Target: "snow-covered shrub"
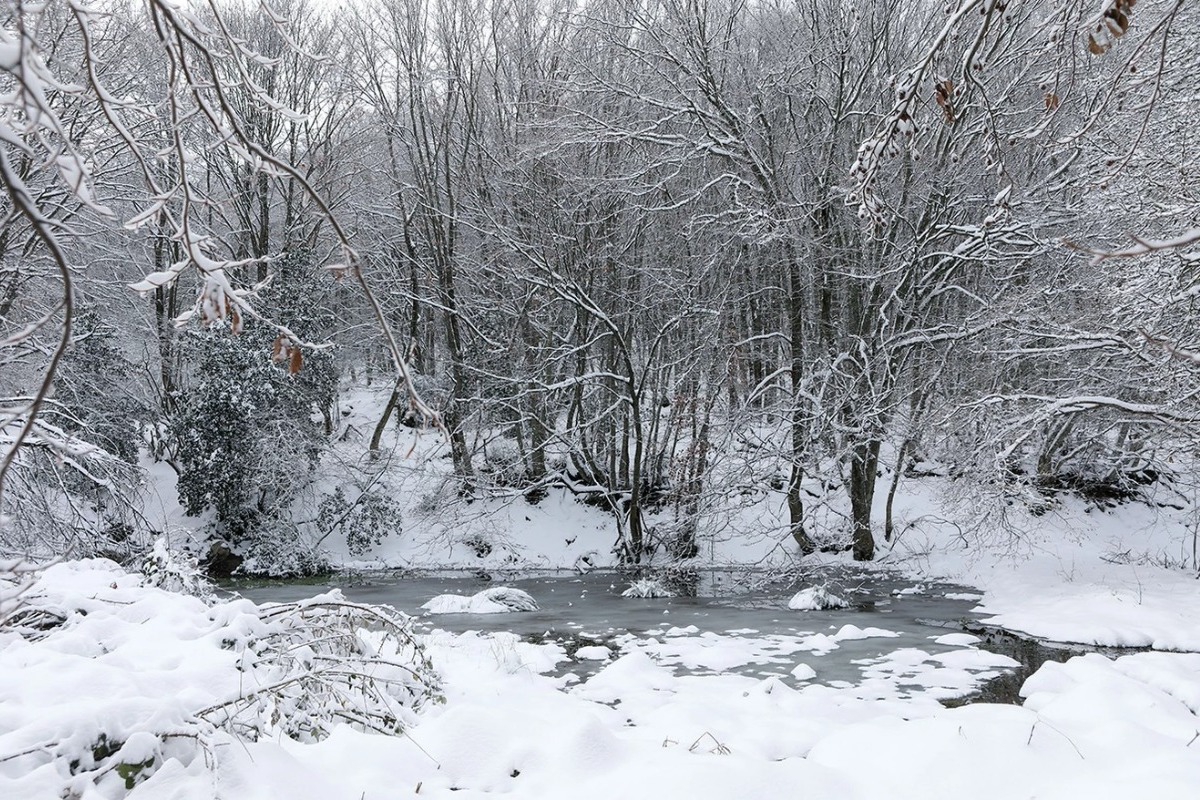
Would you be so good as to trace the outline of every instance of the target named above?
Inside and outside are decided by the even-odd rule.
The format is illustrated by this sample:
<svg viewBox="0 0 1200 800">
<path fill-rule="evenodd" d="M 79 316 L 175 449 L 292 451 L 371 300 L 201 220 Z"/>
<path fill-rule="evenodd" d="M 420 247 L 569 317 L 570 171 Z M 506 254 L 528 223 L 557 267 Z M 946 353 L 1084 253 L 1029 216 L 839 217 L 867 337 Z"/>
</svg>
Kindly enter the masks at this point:
<svg viewBox="0 0 1200 800">
<path fill-rule="evenodd" d="M 500 586 L 487 589 L 479 594 L 489 601 L 505 606 L 513 611 L 534 611 L 539 610 L 539 606 L 532 596 L 522 590 L 511 587 Z"/>
<path fill-rule="evenodd" d="M 467 547 L 479 558 L 484 558 L 492 553 L 494 546 L 490 536 L 486 532 L 475 530 L 477 531 L 470 531 L 460 537 L 458 541 Z"/>
<path fill-rule="evenodd" d="M 197 364 L 198 373 L 172 422 L 175 456 L 180 468 L 178 487 L 180 499 L 189 514 L 198 515 L 207 509 L 215 510 L 218 535 L 236 545 L 284 514 L 299 482 L 305 478 L 315 464 L 318 430 L 310 418 L 312 409 L 285 371 L 274 366 L 263 355 L 265 344 L 253 333 L 233 338 L 223 331 L 204 331 L 183 338 L 186 356 Z"/>
<path fill-rule="evenodd" d="M 676 596 L 676 592 L 672 591 L 660 578 L 645 578 L 636 580 L 626 589 L 622 593 L 622 597 L 637 598 L 655 598 Z"/>
<path fill-rule="evenodd" d="M 487 474 L 494 485 L 500 487 L 522 487 L 528 482 L 528 474 L 519 449 L 515 441 L 505 438 L 501 438 L 488 443 L 484 450 L 485 460 L 481 471 Z"/>
<path fill-rule="evenodd" d="M 168 591 L 191 595 L 206 599 L 212 596 L 213 586 L 198 565 L 196 558 L 184 552 L 171 551 L 164 536 L 155 539 L 150 552 L 143 560 L 139 569 L 145 577 L 145 584 Z"/>
<path fill-rule="evenodd" d="M 352 555 L 361 555 L 382 542 L 391 533 L 401 531 L 401 509 L 394 500 L 378 491 L 362 491 L 354 501 L 349 501 L 340 485 L 320 502 L 316 523 L 323 537 L 338 531 L 344 535 L 349 551 Z"/>
<path fill-rule="evenodd" d="M 270 352 L 280 355 L 278 332 L 268 325 L 249 324 L 239 337 L 218 329 L 193 332 L 180 340 L 181 357 L 193 370 L 171 421 L 172 446 L 179 467 L 178 492 L 188 514 L 198 515 L 206 510 L 215 511 L 216 533 L 242 555 L 247 541 L 290 535 L 292 503 L 309 484 L 322 451 L 328 444 L 329 410 L 337 388 L 337 370 L 328 350 L 305 350 L 302 359 L 289 359 L 287 364 L 272 363 Z M 302 338 L 319 341 L 331 331 L 330 311 L 319 306 L 321 293 L 315 291 L 318 274 L 309 255 L 294 252 L 271 262 L 276 279 L 262 292 L 256 306 L 260 312 L 288 326 Z M 314 411 L 326 419 L 323 425 Z"/>
<path fill-rule="evenodd" d="M 259 531 L 240 546 L 240 552 L 245 557 L 237 572 L 244 575 L 279 578 L 321 575 L 331 572 L 333 568 L 324 551 L 298 531 L 294 525 L 282 523 Z"/>
<path fill-rule="evenodd" d="M 788 602 L 788 609 L 804 611 L 848 608 L 849 603 L 843 599 L 833 594 L 824 586 L 813 586 L 802 590 L 795 594 Z"/>
<path fill-rule="evenodd" d="M 422 517 L 432 517 L 437 515 L 448 505 L 454 502 L 458 495 L 459 483 L 452 477 L 448 477 L 438 482 L 432 489 L 421 493 L 412 507 L 413 512 Z"/>
<path fill-rule="evenodd" d="M 222 648 L 239 653 L 238 668 L 258 677 L 253 689 L 199 711 L 198 716 L 247 739 L 283 734 L 301 741 L 318 740 L 328 735 L 336 724 L 347 723 L 361 729 L 384 733 L 400 733 L 411 720 L 412 712 L 431 702 L 440 702 L 440 682 L 420 643 L 412 636 L 411 619 L 389 608 L 351 603 L 334 591 L 302 602 L 266 605 L 257 610 L 257 620 L 240 619 L 225 628 L 236 635 L 222 639 Z"/>
</svg>

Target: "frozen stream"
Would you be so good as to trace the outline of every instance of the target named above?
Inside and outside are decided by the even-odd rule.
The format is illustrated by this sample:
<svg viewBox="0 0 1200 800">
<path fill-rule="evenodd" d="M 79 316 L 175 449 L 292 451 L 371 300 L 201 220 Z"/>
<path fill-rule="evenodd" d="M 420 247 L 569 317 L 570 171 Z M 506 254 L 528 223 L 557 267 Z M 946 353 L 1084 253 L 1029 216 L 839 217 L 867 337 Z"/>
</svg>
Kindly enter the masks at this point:
<svg viewBox="0 0 1200 800">
<path fill-rule="evenodd" d="M 616 573 L 554 574 L 495 581 L 460 573 L 409 577 L 361 576 L 312 584 L 245 585 L 236 590 L 256 602 L 299 600 L 336 587 L 353 601 L 390 605 L 417 618 L 422 631 L 511 633 L 528 642 L 554 644 L 562 649 L 553 672 L 587 679 L 619 655 L 639 651 L 679 674 L 739 674 L 762 678 L 774 677 L 794 686 L 821 684 L 868 697 L 902 697 L 925 693 L 947 699 L 971 694 L 984 682 L 1021 666 L 1010 658 L 976 649 L 976 638 L 961 632 L 962 623 L 977 617 L 970 612 L 979 596 L 962 587 L 940 584 L 917 584 L 877 573 L 823 572 L 791 583 L 779 582 L 744 590 L 745 579 L 725 571 L 703 571 L 694 586 L 697 596 L 644 599 L 621 597 L 630 580 Z M 541 610 L 523 613 L 426 615 L 419 607 L 434 596 L 446 594 L 468 595 L 500 585 L 520 588 L 536 598 Z M 820 583 L 850 603 L 849 609 L 795 612 L 786 606 L 796 590 Z"/>
</svg>

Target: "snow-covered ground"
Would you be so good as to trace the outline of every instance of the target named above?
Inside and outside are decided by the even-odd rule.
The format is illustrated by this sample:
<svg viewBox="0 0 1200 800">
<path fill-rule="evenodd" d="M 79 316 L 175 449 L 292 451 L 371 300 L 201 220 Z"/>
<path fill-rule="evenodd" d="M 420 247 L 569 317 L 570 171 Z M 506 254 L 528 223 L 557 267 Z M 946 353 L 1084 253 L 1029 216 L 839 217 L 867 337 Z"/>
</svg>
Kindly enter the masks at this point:
<svg viewBox="0 0 1200 800">
<path fill-rule="evenodd" d="M 1026 515 L 1017 519 L 1018 529 L 989 541 L 962 540 L 949 525 L 933 525 L 910 532 L 883 563 L 895 565 L 916 578 L 936 576 L 980 588 L 982 596 L 979 610 L 992 615 L 987 622 L 1042 639 L 1117 647 L 1147 647 L 1164 650 L 1200 651 L 1200 575 L 1189 560 L 1197 516 L 1196 509 L 1163 509 L 1133 502 L 1103 512 L 1088 508 L 1083 500 L 1062 497 L 1053 513 L 1037 517 Z"/>
<path fill-rule="evenodd" d="M 823 651 L 818 641 L 890 636 L 887 630 L 849 626 L 799 643 L 671 629 L 654 638 L 625 637 L 616 656 L 606 648 L 582 648 L 574 657 L 604 663 L 590 680 L 552 676 L 567 654 L 558 644 L 532 644 L 505 633 L 430 633 L 420 642 L 441 677 L 445 702 L 402 711 L 403 735 L 380 735 L 333 723 L 319 742 L 287 725 L 300 697 L 279 691 L 290 679 L 258 653 L 247 661 L 247 644 L 262 636 L 261 612 L 244 599 L 209 607 L 197 599 L 153 588 L 106 561 L 55 565 L 23 591 L 25 607 L 60 612 L 25 620 L 44 629 L 21 637 L 10 627 L 0 642 L 0 797 L 18 800 L 62 797 L 194 800 L 276 798 L 369 800 L 405 796 L 469 798 L 501 794 L 523 798 L 764 798 L 805 796 L 847 798 L 1194 797 L 1200 771 L 1200 654 L 1148 652 L 1110 659 L 1094 654 L 1043 666 L 1023 687 L 1023 706 L 979 704 L 947 710 L 937 698 L 963 693 L 1011 661 L 973 648 L 973 637 L 952 633 L 939 640 L 955 648 L 937 657 L 904 647 L 866 668 L 862 681 L 834 686 L 806 683 Z M 675 667 L 726 669 L 764 657 L 791 662 L 796 683 L 730 674 L 697 676 Z M 210 709 L 235 697 L 258 697 L 239 727 L 225 724 Z M 248 725 L 257 733 L 256 741 L 233 738 Z M 1067 638 L 1078 638 L 1067 619 L 1060 621 Z M 8 585 L 5 613 L 17 602 Z"/>
<path fill-rule="evenodd" d="M 393 797 L 646 798 L 1069 798 L 1195 798 L 1200 781 L 1200 585 L 1191 558 L 1197 515 L 1190 503 L 1128 504 L 1104 511 L 1067 497 L 1032 513 L 1016 502 L 1002 528 L 971 529 L 943 478 L 904 482 L 894 510 L 899 538 L 886 544 L 876 567 L 905 575 L 915 589 L 936 578 L 970 586 L 987 622 L 1048 640 L 1155 649 L 1114 658 L 1093 654 L 1045 665 L 1023 684 L 1023 704 L 944 707 L 938 700 L 967 694 L 1012 662 L 977 649 L 974 637 L 959 633 L 939 637 L 936 653 L 901 645 L 863 667 L 858 682 L 815 681 L 824 655 L 856 637 L 888 638 L 889 630 L 852 626 L 792 639 L 676 628 L 579 648 L 571 657 L 593 665 L 585 681 L 560 668 L 569 657 L 559 644 L 533 644 L 507 633 L 427 633 L 405 657 L 425 652 L 440 675 L 445 701 L 413 710 L 404 698 L 371 695 L 375 713 L 394 700 L 403 735 L 381 735 L 319 717 L 294 694 L 273 695 L 313 662 L 300 645 L 282 668 L 261 653 L 248 663 L 244 648 L 261 631 L 263 612 L 244 600 L 214 606 L 148 586 L 106 562 L 68 563 L 49 568 L 23 596 L 71 612 L 42 618 L 45 631 L 24 636 L 0 625 L 0 798 L 51 798 L 380 800 Z M 397 528 L 369 553 L 351 556 L 334 536 L 322 544 L 334 560 L 352 568 L 434 566 L 487 571 L 535 568 L 587 569 L 612 565 L 613 517 L 557 489 L 535 505 L 516 494 L 463 502 L 446 481 L 440 442 L 400 429 L 391 433 L 386 489 L 404 508 Z M 768 493 L 713 510 L 701 546 L 703 562 L 783 568 L 795 562 L 795 548 L 782 525 L 782 497 Z M 167 469 L 157 469 L 149 492 L 152 518 L 179 543 L 196 521 L 182 518 Z M 380 399 L 365 389 L 347 400 L 346 426 L 367 431 Z M 298 735 L 286 720 L 301 707 L 328 736 Z M 256 700 L 235 705 L 241 728 L 212 713 L 240 696 Z M 782 677 L 730 673 L 741 665 L 766 663 Z M 0 587 L 0 620 L 16 603 L 12 586 Z M 824 554 L 810 560 L 845 565 L 849 555 Z M 360 701 L 338 690 L 343 712 Z"/>
</svg>

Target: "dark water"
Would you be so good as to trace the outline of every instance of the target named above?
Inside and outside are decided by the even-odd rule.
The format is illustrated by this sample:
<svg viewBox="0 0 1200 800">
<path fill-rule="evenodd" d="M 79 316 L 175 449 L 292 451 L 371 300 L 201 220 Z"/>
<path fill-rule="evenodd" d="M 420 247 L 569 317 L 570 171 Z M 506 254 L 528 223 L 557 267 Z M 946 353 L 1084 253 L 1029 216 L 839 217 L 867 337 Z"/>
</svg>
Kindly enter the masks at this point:
<svg viewBox="0 0 1200 800">
<path fill-rule="evenodd" d="M 731 671 L 758 676 L 774 675 L 791 682 L 790 669 L 802 660 L 819 673 L 814 682 L 858 684 L 869 666 L 896 650 L 913 647 L 933 656 L 962 648 L 937 644 L 933 640 L 974 621 L 974 599 L 950 599 L 946 595 L 969 594 L 971 589 L 945 584 L 917 584 L 899 577 L 846 570 L 824 570 L 799 577 L 773 580 L 743 572 L 708 570 L 688 575 L 681 586 L 695 595 L 646 599 L 621 597 L 631 578 L 609 572 L 527 575 L 508 580 L 459 573 L 397 576 L 363 575 L 310 584 L 243 585 L 234 589 L 254 602 L 291 602 L 337 587 L 352 601 L 389 605 L 418 618 L 420 627 L 453 631 L 511 632 L 534 642 L 559 642 L 571 656 L 582 645 L 608 644 L 615 652 L 628 635 L 660 641 L 673 629 L 697 628 L 691 635 L 713 633 L 725 636 L 783 641 L 819 633 L 831 635 L 846 625 L 880 628 L 897 633 L 898 637 L 843 640 L 829 653 L 766 654 L 755 663 L 734 667 Z M 469 595 L 498 585 L 520 588 L 536 598 L 541 610 L 521 613 L 425 615 L 419 606 L 439 594 Z M 786 605 L 796 592 L 811 585 L 824 585 L 851 604 L 849 608 L 823 611 L 792 611 Z M 602 662 L 571 663 L 563 667 L 584 677 L 602 666 Z"/>
<path fill-rule="evenodd" d="M 821 632 L 847 624 L 908 632 L 926 641 L 977 617 L 971 611 L 974 600 L 948 599 L 945 594 L 972 593 L 968 588 L 946 584 L 921 584 L 876 573 L 828 572 L 804 578 L 764 581 L 725 571 L 707 571 L 692 585 L 696 595 L 659 598 L 629 598 L 620 596 L 632 580 L 611 572 L 541 574 L 504 580 L 459 573 L 403 576 L 363 575 L 304 584 L 285 583 L 232 586 L 228 587 L 255 602 L 289 602 L 336 588 L 352 601 L 388 605 L 449 631 L 508 631 L 524 636 L 551 632 L 642 633 L 666 627 L 696 625 L 701 631 L 726 632 L 751 628 L 764 635 Z M 468 596 L 495 586 L 511 586 L 528 592 L 539 603 L 540 611 L 504 614 L 426 614 L 419 606 L 439 594 Z M 799 612 L 787 609 L 787 602 L 797 591 L 812 585 L 824 585 L 851 604 L 847 609 Z"/>
<path fill-rule="evenodd" d="M 1099 653 L 1113 659 L 1135 652 L 1145 652 L 1151 648 L 1113 648 L 1073 643 L 1046 642 L 1017 635 L 997 627 L 966 621 L 964 628 L 980 638 L 979 648 L 1014 659 L 1021 665 L 987 681 L 975 691 L 956 699 L 944 702 L 950 707 L 979 702 L 1021 704 L 1020 689 L 1026 679 L 1047 662 L 1064 663 L 1073 657 L 1089 653 Z"/>
</svg>

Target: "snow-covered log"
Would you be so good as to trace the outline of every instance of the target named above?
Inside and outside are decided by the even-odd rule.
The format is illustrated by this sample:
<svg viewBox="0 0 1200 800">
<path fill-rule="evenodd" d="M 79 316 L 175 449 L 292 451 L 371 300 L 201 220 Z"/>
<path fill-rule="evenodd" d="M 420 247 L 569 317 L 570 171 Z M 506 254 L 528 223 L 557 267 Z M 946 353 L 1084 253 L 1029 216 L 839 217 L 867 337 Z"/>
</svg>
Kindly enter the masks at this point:
<svg viewBox="0 0 1200 800">
<path fill-rule="evenodd" d="M 430 614 L 464 613 L 483 614 L 536 611 L 540 609 L 534 598 L 523 590 L 503 586 L 490 588 L 470 596 L 448 594 L 436 596 L 420 607 Z"/>
<path fill-rule="evenodd" d="M 804 611 L 839 609 L 849 607 L 847 601 L 829 592 L 825 586 L 813 586 L 802 590 L 795 594 L 788 602 L 788 609 Z"/>
</svg>

